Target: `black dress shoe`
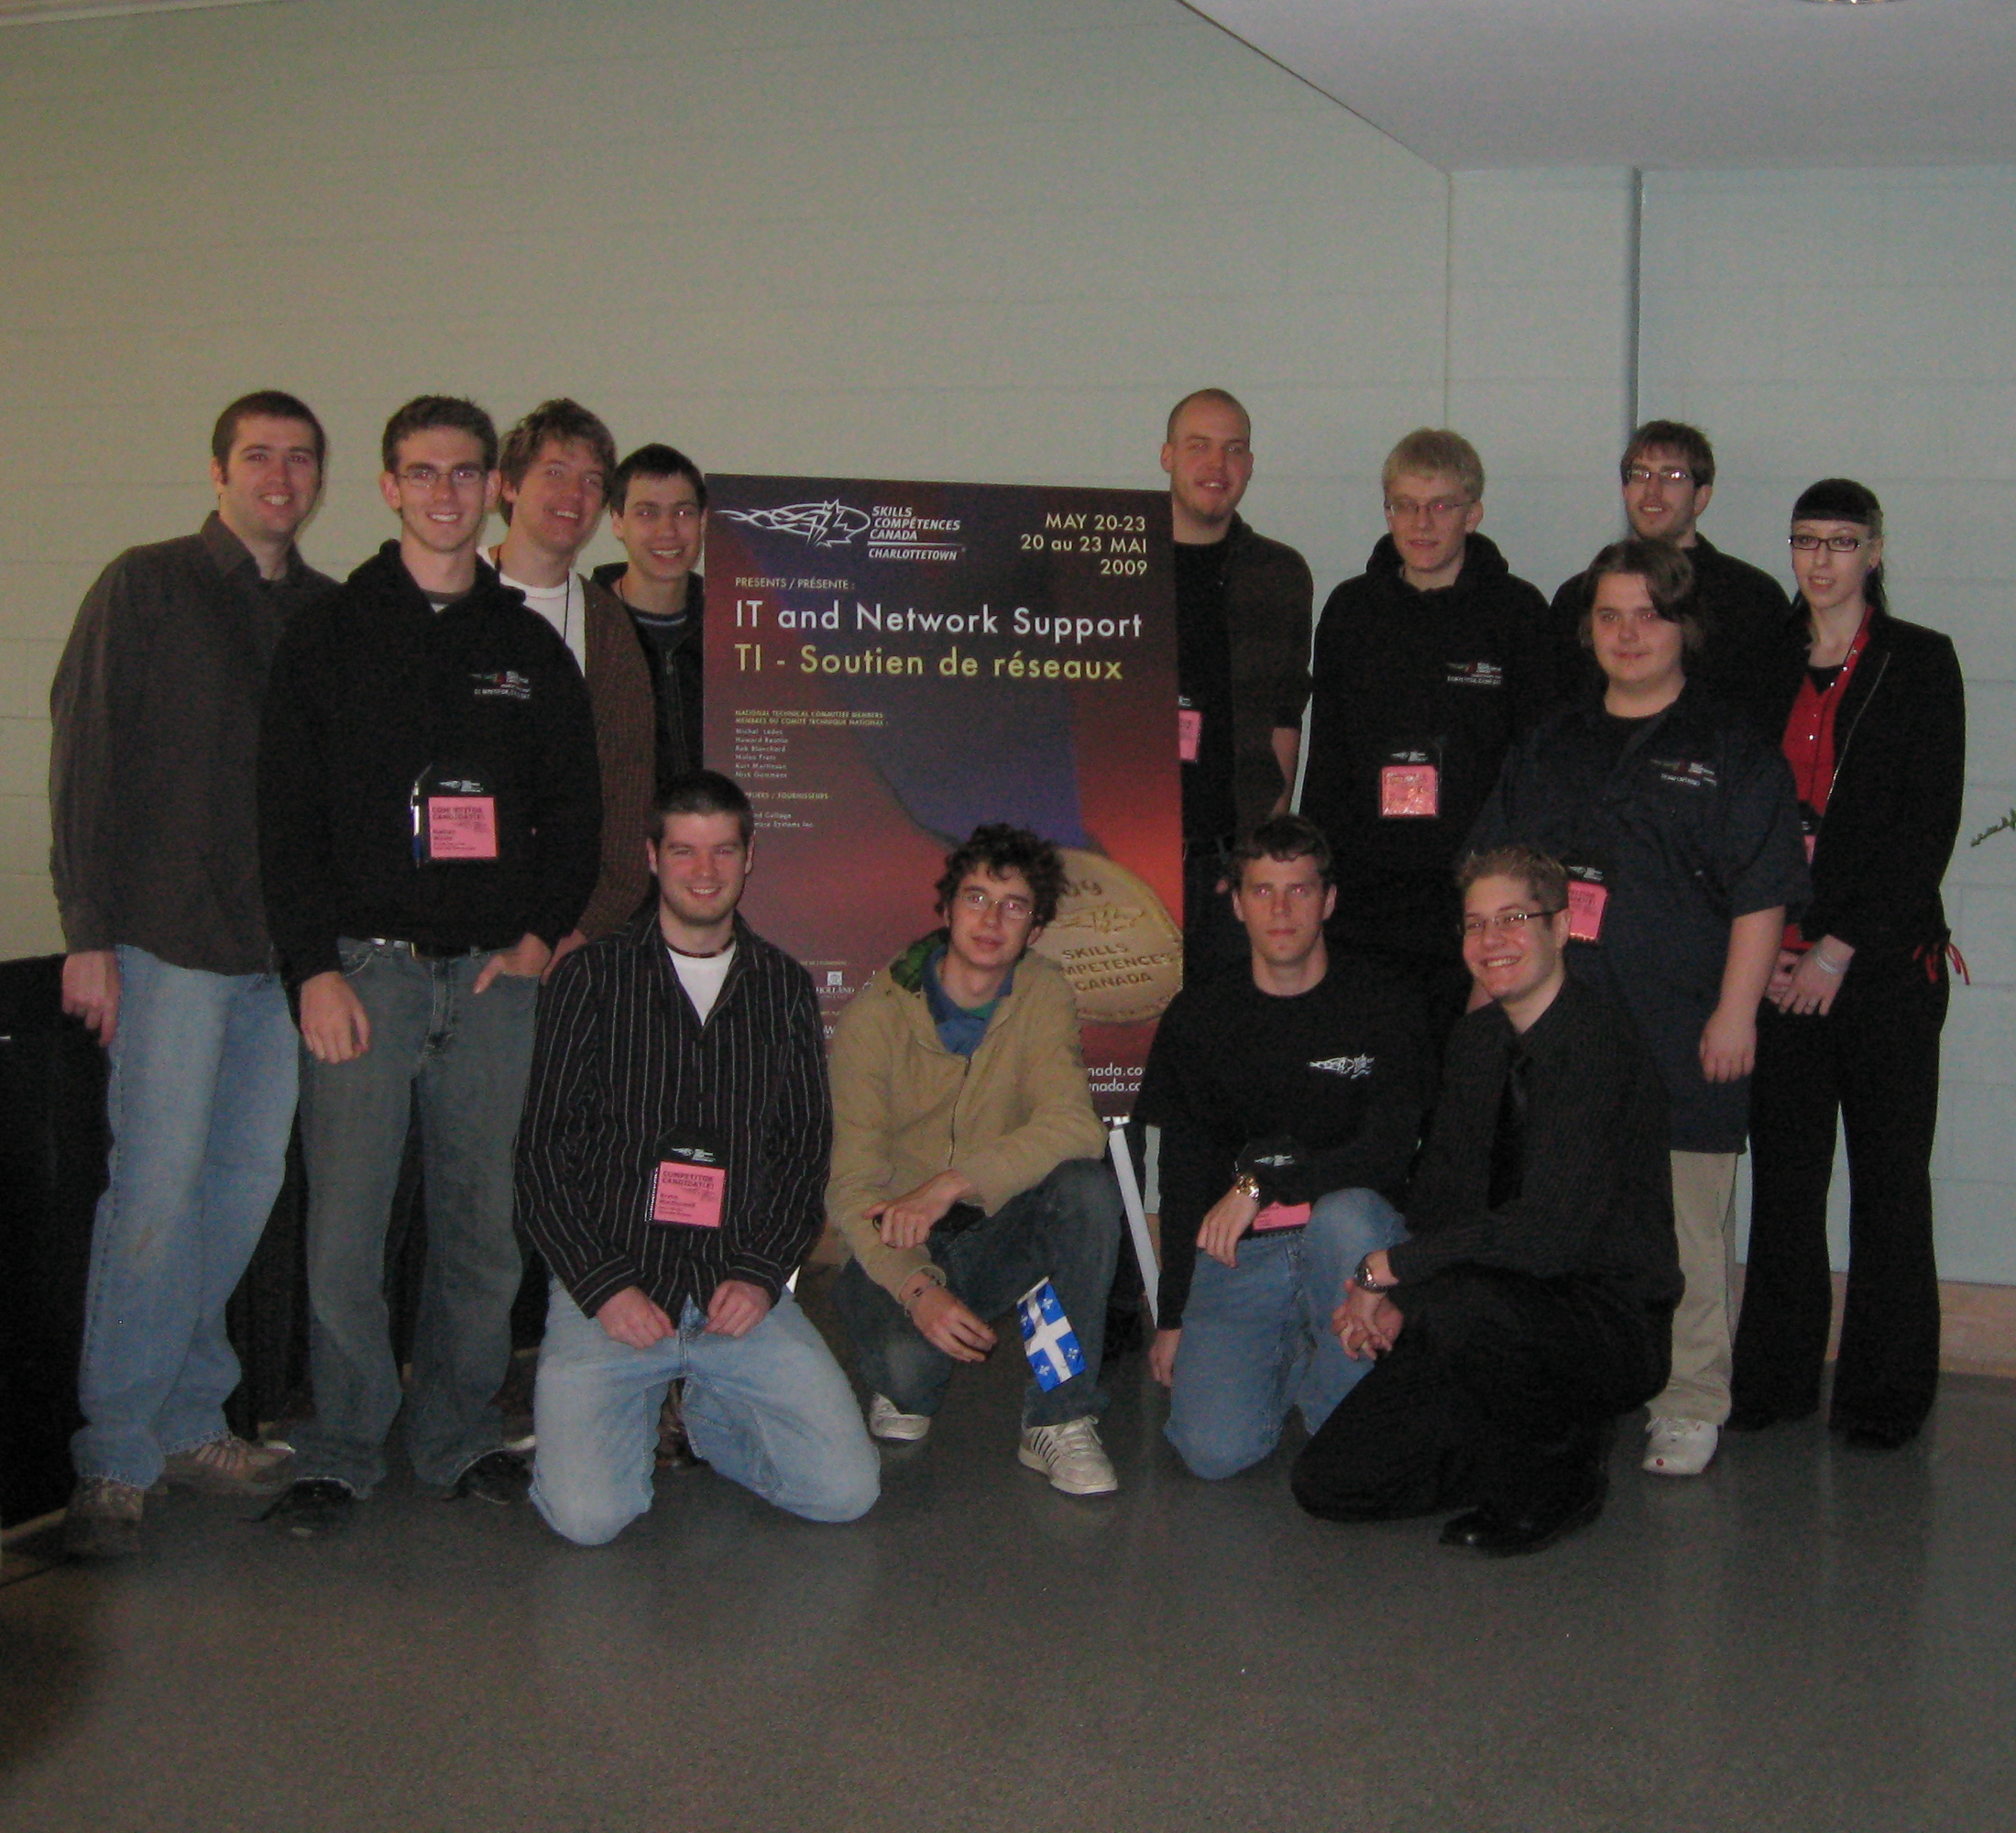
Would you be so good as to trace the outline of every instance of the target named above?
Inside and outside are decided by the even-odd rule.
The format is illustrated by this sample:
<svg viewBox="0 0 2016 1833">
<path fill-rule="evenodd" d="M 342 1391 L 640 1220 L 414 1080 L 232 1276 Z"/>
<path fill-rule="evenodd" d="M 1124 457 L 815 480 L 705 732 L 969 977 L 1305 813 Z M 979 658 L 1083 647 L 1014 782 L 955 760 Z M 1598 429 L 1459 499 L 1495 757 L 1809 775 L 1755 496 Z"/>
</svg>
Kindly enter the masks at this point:
<svg viewBox="0 0 2016 1833">
<path fill-rule="evenodd" d="M 1835 1429 L 1844 1432 L 1846 1446 L 1852 1450 L 1880 1453 L 1897 1450 L 1916 1437 L 1922 1428 L 1917 1423 L 1902 1424 L 1836 1419 L 1833 1423 Z"/>
<path fill-rule="evenodd" d="M 1445 1525 L 1440 1540 L 1445 1545 L 1495 1558 L 1538 1553 L 1599 1518 L 1606 1497 L 1607 1480 L 1601 1473 L 1592 1473 L 1586 1482 L 1574 1485 L 1549 1502 L 1512 1516 L 1502 1516 L 1487 1505 L 1455 1518 Z"/>
<path fill-rule="evenodd" d="M 1467 1550 L 1477 1550 L 1481 1542 L 1494 1539 L 1502 1531 L 1502 1523 L 1487 1509 L 1479 1508 L 1452 1518 L 1444 1525 L 1440 1536 L 1440 1544 Z"/>
<path fill-rule="evenodd" d="M 531 1469 L 523 1455 L 501 1448 L 484 1454 L 464 1469 L 455 1483 L 450 1499 L 476 1498 L 501 1506 L 522 1500 L 530 1488 Z"/>
<path fill-rule="evenodd" d="M 293 1481 L 257 1519 L 297 1538 L 314 1538 L 347 1527 L 358 1504 L 355 1493 L 345 1483 L 332 1478 L 313 1478 Z"/>
</svg>

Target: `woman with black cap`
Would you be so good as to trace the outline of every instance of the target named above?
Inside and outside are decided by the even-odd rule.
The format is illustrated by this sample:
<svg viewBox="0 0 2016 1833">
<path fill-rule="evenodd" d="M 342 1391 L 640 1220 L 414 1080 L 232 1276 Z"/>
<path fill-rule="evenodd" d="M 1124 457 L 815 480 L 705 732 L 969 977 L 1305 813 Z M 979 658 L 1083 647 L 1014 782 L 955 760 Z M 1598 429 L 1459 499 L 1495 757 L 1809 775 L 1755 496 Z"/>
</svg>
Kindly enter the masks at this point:
<svg viewBox="0 0 2016 1833">
<path fill-rule="evenodd" d="M 1830 1421 L 1857 1449 L 1893 1449 L 1915 1436 L 1931 1407 L 1937 1378 L 1940 1323 L 1930 1178 L 1950 942 L 1939 891 L 1961 818 L 1965 736 L 1963 680 L 1950 639 L 1889 615 L 1883 585 L 1883 512 L 1874 492 L 1849 479 L 1825 479 L 1806 489 L 1793 509 L 1790 548 L 1799 591 L 1782 675 L 1783 750 L 1796 779 L 1813 885 L 1813 900 L 1787 934 L 1761 1014 L 1752 1098 L 1753 1202 L 1748 1270 L 1732 1377 L 1731 1430 L 1755 1430 L 1816 1410 L 1832 1303 L 1825 1214 L 1838 1114 L 1846 1132 L 1850 1170 L 1849 1277 Z"/>
</svg>

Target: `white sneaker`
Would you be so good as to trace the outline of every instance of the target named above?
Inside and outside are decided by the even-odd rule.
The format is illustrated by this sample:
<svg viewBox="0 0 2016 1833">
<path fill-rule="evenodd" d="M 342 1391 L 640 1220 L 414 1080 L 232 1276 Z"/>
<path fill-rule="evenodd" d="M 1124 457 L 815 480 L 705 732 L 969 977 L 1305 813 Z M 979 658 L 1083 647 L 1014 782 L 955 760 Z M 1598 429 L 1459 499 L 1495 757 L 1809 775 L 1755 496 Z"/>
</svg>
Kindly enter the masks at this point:
<svg viewBox="0 0 2016 1833">
<path fill-rule="evenodd" d="M 1112 1493 L 1119 1487 L 1117 1476 L 1099 1438 L 1095 1421 L 1089 1415 L 1056 1425 L 1024 1429 L 1021 1436 L 1017 1460 L 1026 1467 L 1046 1472 L 1053 1487 L 1068 1495 L 1093 1495 Z"/>
<path fill-rule="evenodd" d="M 1715 1454 L 1719 1438 L 1719 1426 L 1705 1421 L 1669 1416 L 1653 1416 L 1648 1425 L 1649 1443 L 1641 1468 L 1649 1473 L 1673 1476 L 1690 1476 L 1701 1475 Z"/>
<path fill-rule="evenodd" d="M 932 1422 L 931 1416 L 901 1412 L 885 1396 L 876 1393 L 871 1398 L 866 1418 L 867 1427 L 871 1436 L 881 1440 L 906 1443 L 923 1440 L 929 1432 Z"/>
</svg>

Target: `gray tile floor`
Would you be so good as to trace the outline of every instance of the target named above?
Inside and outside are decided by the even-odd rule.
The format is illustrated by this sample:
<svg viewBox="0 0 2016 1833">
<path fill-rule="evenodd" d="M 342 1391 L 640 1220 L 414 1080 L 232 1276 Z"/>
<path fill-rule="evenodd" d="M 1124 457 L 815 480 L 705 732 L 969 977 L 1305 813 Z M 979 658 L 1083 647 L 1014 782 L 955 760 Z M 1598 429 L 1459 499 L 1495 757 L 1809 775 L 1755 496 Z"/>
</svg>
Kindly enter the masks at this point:
<svg viewBox="0 0 2016 1833">
<path fill-rule="evenodd" d="M 1433 1521 L 1344 1530 L 1301 1517 L 1285 1490 L 1287 1454 L 1222 1487 L 1188 1478 L 1157 1436 L 1162 1410 L 1136 1356 L 1121 1365 L 1107 1435 L 1126 1487 L 1116 1499 L 1070 1501 L 1012 1459 L 1019 1358 L 1008 1348 L 957 1386 L 931 1441 L 886 1454 L 884 1499 L 865 1521 L 836 1529 L 793 1522 L 702 1470 L 663 1480 L 654 1513 L 607 1550 L 566 1548 L 527 1510 L 442 1503 L 394 1484 L 343 1540 L 301 1544 L 245 1524 L 246 1507 L 176 1497 L 151 1509 L 146 1554 L 119 1569 L 58 1568 L 0 1590 L 0 1828 L 287 1829 L 1151 1828 L 1547 1829 L 2015 1829 L 2016 1385 L 1951 1380 L 1924 1440 L 1887 1458 L 1846 1453 L 1815 1423 L 1734 1443 L 1699 1482 L 1642 1478 L 1620 1442 L 1611 1508 L 1594 1531 L 1532 1561 L 1481 1564 L 1438 1549 Z"/>
</svg>

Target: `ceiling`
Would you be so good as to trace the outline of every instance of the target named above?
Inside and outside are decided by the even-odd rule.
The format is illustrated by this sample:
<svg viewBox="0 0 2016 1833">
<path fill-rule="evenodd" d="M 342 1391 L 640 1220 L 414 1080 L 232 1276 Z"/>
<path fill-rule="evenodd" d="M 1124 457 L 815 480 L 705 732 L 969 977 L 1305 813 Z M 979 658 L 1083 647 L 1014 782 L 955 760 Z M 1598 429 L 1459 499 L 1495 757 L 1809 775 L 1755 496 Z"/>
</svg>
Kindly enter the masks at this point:
<svg viewBox="0 0 2016 1833">
<path fill-rule="evenodd" d="M 1813 4 L 1813 0 L 1188 0 L 1194 9 L 1435 165 L 1449 170 L 1555 165 L 1683 169 L 1989 164 L 2016 161 L 2016 0 L 1889 0 L 1889 4 Z"/>
</svg>

